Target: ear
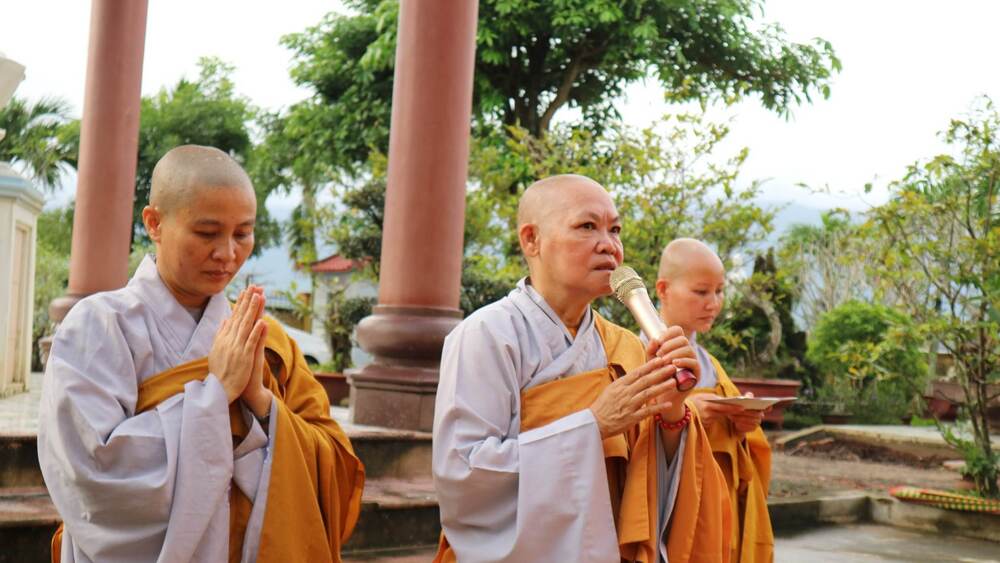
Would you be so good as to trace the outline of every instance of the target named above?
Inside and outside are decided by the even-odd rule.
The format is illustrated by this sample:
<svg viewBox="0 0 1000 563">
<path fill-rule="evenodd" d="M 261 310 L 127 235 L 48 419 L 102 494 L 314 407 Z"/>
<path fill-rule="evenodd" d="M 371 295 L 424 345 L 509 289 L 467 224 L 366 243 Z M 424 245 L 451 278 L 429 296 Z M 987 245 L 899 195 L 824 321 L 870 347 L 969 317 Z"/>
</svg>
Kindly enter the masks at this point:
<svg viewBox="0 0 1000 563">
<path fill-rule="evenodd" d="M 525 257 L 533 257 L 538 256 L 540 249 L 539 230 L 537 225 L 530 223 L 525 223 L 520 226 L 518 230 L 519 242 L 523 253 Z"/>
<path fill-rule="evenodd" d="M 669 287 L 669 281 L 663 278 L 658 278 L 655 284 L 655 290 L 656 294 L 661 306 L 666 302 L 666 293 Z"/>
<path fill-rule="evenodd" d="M 148 204 L 142 211 L 142 219 L 146 230 L 151 240 L 158 244 L 161 239 L 161 232 L 163 216 L 160 210 Z"/>
</svg>

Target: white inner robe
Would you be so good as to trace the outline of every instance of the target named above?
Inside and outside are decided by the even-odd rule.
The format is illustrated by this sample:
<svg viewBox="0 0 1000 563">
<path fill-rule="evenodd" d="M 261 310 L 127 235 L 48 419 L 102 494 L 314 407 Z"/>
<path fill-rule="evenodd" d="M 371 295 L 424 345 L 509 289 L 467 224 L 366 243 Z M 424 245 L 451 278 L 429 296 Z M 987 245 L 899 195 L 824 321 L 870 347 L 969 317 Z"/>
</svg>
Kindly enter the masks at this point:
<svg viewBox="0 0 1000 563">
<path fill-rule="evenodd" d="M 39 421 L 38 454 L 46 485 L 65 525 L 61 556 L 63 562 L 224 561 L 228 558 L 230 484 L 235 483 L 254 503 L 244 542 L 242 561 L 255 560 L 266 502 L 277 417 L 275 400 L 271 406 L 270 428 L 265 431 L 245 406 L 241 408 L 251 430 L 242 442 L 233 448 L 226 393 L 215 375 L 186 384 L 184 391 L 146 412 L 135 415 L 139 384 L 147 379 L 186 362 L 207 356 L 221 322 L 232 314 L 229 303 L 222 293 L 212 297 L 198 322 L 179 304 L 160 279 L 153 258 L 146 256 L 126 288 L 93 295 L 77 303 L 57 330 L 44 377 Z"/>
<path fill-rule="evenodd" d="M 444 532 L 459 562 L 535 561 L 619 562 L 618 543 L 608 490 L 602 439 L 592 412 L 586 408 L 528 432 L 520 432 L 520 395 L 523 390 L 552 380 L 605 367 L 608 361 L 590 309 L 586 313 L 575 339 L 545 301 L 524 279 L 507 297 L 475 312 L 456 327 L 444 342 L 435 411 L 433 455 L 433 472 Z M 668 518 L 673 502 L 669 492 L 676 489 L 680 464 L 662 464 L 660 479 L 660 504 Z"/>
</svg>

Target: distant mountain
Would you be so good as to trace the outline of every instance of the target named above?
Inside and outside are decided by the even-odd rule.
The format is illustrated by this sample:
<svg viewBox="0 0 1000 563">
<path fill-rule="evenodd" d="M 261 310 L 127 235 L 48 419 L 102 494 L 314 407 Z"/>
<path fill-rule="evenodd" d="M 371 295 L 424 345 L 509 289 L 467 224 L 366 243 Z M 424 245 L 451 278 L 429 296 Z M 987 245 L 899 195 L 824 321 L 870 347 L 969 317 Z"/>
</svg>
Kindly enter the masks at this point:
<svg viewBox="0 0 1000 563">
<path fill-rule="evenodd" d="M 776 243 L 781 236 L 793 226 L 798 224 L 817 225 L 821 224 L 821 216 L 828 209 L 823 209 L 796 202 L 783 203 L 783 207 L 777 214 L 774 221 L 774 229 L 769 238 L 769 242 Z M 765 202 L 766 205 L 780 205 L 770 202 Z"/>
</svg>

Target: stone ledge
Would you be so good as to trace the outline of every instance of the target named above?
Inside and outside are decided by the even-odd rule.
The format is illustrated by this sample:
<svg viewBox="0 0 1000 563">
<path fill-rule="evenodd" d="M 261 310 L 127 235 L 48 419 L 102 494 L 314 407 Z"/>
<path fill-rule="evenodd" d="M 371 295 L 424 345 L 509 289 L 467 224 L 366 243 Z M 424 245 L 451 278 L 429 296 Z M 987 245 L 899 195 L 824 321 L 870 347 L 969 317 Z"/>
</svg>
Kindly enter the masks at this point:
<svg viewBox="0 0 1000 563">
<path fill-rule="evenodd" d="M 828 524 L 839 524 L 868 521 L 870 512 L 869 497 L 866 493 L 849 492 L 844 494 L 834 495 L 769 499 L 768 509 L 774 530 L 789 530 L 813 527 Z"/>
<path fill-rule="evenodd" d="M 870 500 L 870 514 L 872 522 L 903 528 L 931 531 L 945 535 L 954 535 L 1000 543 L 1000 515 L 950 510 L 908 502 L 904 502 L 886 495 L 871 495 Z"/>
<path fill-rule="evenodd" d="M 768 509 L 775 532 L 791 531 L 832 524 L 861 523 L 870 522 L 900 528 L 913 529 L 1000 543 L 1000 515 L 950 510 L 903 501 L 880 493 L 849 492 L 844 494 L 812 497 L 801 497 L 768 500 Z"/>
</svg>

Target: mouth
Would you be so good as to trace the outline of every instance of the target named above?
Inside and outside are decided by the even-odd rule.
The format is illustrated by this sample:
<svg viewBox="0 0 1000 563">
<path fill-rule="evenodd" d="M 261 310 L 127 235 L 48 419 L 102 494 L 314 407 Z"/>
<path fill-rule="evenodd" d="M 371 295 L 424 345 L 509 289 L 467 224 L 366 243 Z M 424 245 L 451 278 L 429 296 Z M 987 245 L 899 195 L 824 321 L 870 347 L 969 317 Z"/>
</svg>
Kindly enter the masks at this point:
<svg viewBox="0 0 1000 563">
<path fill-rule="evenodd" d="M 617 268 L 617 264 L 612 262 L 603 264 L 602 264 L 594 268 L 594 270 L 611 272 Z"/>
<path fill-rule="evenodd" d="M 232 275 L 227 271 L 208 271 L 204 273 L 206 276 L 214 281 L 221 281 L 229 278 Z"/>
</svg>

